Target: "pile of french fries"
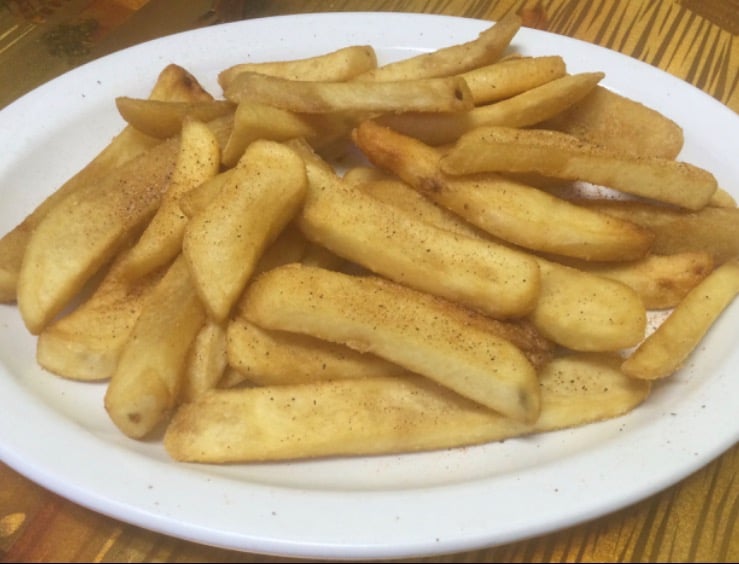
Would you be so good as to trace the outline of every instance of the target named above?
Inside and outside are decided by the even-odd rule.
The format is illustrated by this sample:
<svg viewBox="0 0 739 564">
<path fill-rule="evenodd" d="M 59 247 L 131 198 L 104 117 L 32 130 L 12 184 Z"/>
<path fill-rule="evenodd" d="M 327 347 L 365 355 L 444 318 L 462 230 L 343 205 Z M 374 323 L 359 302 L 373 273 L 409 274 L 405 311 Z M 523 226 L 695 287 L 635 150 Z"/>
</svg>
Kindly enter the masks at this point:
<svg viewBox="0 0 739 564">
<path fill-rule="evenodd" d="M 709 171 L 677 159 L 684 140 L 681 128 L 659 112 L 601 86 L 604 72 L 569 74 L 560 56 L 524 57 L 510 51 L 521 21 L 511 14 L 469 41 L 383 65 L 370 45 L 352 45 L 310 58 L 235 65 L 218 74 L 223 97 L 211 95 L 184 67 L 165 66 L 146 100 L 120 96 L 115 102 L 127 125 L 102 151 L 0 240 L 0 300 L 16 303 L 28 331 L 37 337 L 37 362 L 48 371 L 77 381 L 107 381 L 105 409 L 120 431 L 135 440 L 160 436 L 170 457 L 180 461 L 220 463 L 399 453 L 473 445 L 582 425 L 623 415 L 648 399 L 653 383 L 677 372 L 739 290 L 739 208 Z M 650 329 L 647 317 L 660 310 L 665 321 Z"/>
</svg>

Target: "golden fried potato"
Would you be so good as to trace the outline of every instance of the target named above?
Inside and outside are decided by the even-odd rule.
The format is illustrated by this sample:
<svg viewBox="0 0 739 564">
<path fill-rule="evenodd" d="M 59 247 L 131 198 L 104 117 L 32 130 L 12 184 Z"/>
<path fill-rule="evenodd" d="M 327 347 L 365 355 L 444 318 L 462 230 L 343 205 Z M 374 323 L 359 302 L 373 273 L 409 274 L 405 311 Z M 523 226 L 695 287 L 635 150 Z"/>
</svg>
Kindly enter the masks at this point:
<svg viewBox="0 0 739 564">
<path fill-rule="evenodd" d="M 377 67 L 377 58 L 373 47 L 368 45 L 352 45 L 332 51 L 301 59 L 258 62 L 236 64 L 221 71 L 218 76 L 218 83 L 224 91 L 228 89 L 236 76 L 243 72 L 252 72 L 294 80 L 315 81 L 341 81 L 351 79 L 358 75 L 373 69 Z"/>
<path fill-rule="evenodd" d="M 182 246 L 198 292 L 212 318 L 217 321 L 224 321 L 250 278 L 262 253 L 297 213 L 303 202 L 307 185 L 305 170 L 302 158 L 286 146 L 272 141 L 260 140 L 250 145 L 234 171 L 233 175 L 209 205 L 190 219 L 186 226 Z"/>
<path fill-rule="evenodd" d="M 253 73 L 240 73 L 225 92 L 226 99 L 239 103 L 246 101 L 260 103 L 295 112 L 311 114 L 321 114 L 343 112 L 373 112 L 418 111 L 451 112 L 471 109 L 474 104 L 469 87 L 461 77 L 449 77 L 394 81 L 342 82 L 295 81 Z"/>
<path fill-rule="evenodd" d="M 718 186 L 716 179 L 709 171 L 688 163 L 655 157 L 640 157 L 584 142 L 568 134 L 544 129 L 520 129 L 498 126 L 484 126 L 467 133 L 459 138 L 452 149 L 443 157 L 440 166 L 445 173 L 458 175 L 485 172 L 533 172 L 555 178 L 583 181 L 611 188 L 626 193 L 693 210 L 701 209 L 709 203 Z"/>
<path fill-rule="evenodd" d="M 144 438 L 165 420 L 178 401 L 184 375 L 187 354 L 193 340 L 206 322 L 206 312 L 196 293 L 186 262 L 181 254 L 173 263 L 148 298 L 135 325 L 124 346 L 117 365 L 106 390 L 104 401 L 106 411 L 117 427 L 126 435 L 133 438 Z"/>
<path fill-rule="evenodd" d="M 235 104 L 222 100 L 211 100 L 192 102 L 180 102 L 133 98 L 125 96 L 120 96 L 115 99 L 116 106 L 122 118 L 131 126 L 145 134 L 160 139 L 165 139 L 179 133 L 186 117 L 200 121 L 206 122 L 235 112 Z"/>
<path fill-rule="evenodd" d="M 649 380 L 661 379 L 669 376 L 679 369 L 700 342 L 717 319 L 733 300 L 739 290 L 739 260 L 730 260 L 718 267 L 687 294 L 664 321 L 631 354 L 620 367 L 625 374 L 634 378 Z"/>
<path fill-rule="evenodd" d="M 647 202 L 625 200 L 600 199 L 596 200 L 582 200 L 579 204 L 609 215 L 631 221 L 648 229 L 654 234 L 652 253 L 666 255 L 684 252 L 709 252 L 718 265 L 739 256 L 739 209 L 732 207 L 708 207 L 695 211 L 684 210 Z"/>
<path fill-rule="evenodd" d="M 344 114 L 302 114 L 249 100 L 245 100 L 238 104 L 234 118 L 234 126 L 223 152 L 223 163 L 227 166 L 234 166 L 250 143 L 259 139 L 285 141 L 296 138 L 303 138 L 318 145 L 324 145 L 350 131 L 353 121 Z"/>
<path fill-rule="evenodd" d="M 710 253 L 698 251 L 687 251 L 668 255 L 651 254 L 637 261 L 602 263 L 596 263 L 580 261 L 566 261 L 566 265 L 603 277 L 620 281 L 636 291 L 649 311 L 672 308 L 696 285 L 714 269 L 714 261 Z"/>
<path fill-rule="evenodd" d="M 617 280 L 610 279 L 540 258 L 541 286 L 540 298 L 534 310 L 528 317 L 535 327 L 547 338 L 574 351 L 593 352 L 615 351 L 636 345 L 643 339 L 647 325 L 646 309 L 638 293 L 627 285 Z"/>
<path fill-rule="evenodd" d="M 487 327 L 469 311 L 458 305 L 374 276 L 354 276 L 296 264 L 270 270 L 249 285 L 241 306 L 243 314 L 252 323 L 267 329 L 297 332 L 344 344 L 362 352 L 370 352 L 434 380 L 480 403 L 518 420 L 532 422 L 539 414 L 538 382 L 535 369 L 522 351 L 508 340 L 499 336 L 493 326 Z"/>
<path fill-rule="evenodd" d="M 179 393 L 178 402 L 187 402 L 194 401 L 203 395 L 206 391 L 216 387 L 224 376 L 228 363 L 226 329 L 223 325 L 207 319 L 194 338 L 189 349 L 186 354 L 185 369 Z"/>
<path fill-rule="evenodd" d="M 407 370 L 373 354 L 359 352 L 346 346 L 303 334 L 262 329 L 240 316 L 236 316 L 229 324 L 227 330 L 227 353 L 229 365 L 236 369 L 222 385 L 233 386 L 245 380 L 256 385 L 277 385 L 302 383 L 319 380 L 349 379 L 406 374 Z"/>
<path fill-rule="evenodd" d="M 646 399 L 651 385 L 625 377 L 618 369 L 618 358 L 573 355 L 552 361 L 541 373 L 541 414 L 536 421 L 528 424 L 502 416 L 425 379 L 414 377 L 371 377 L 360 380 L 325 381 L 302 384 L 211 391 L 194 403 L 180 407 L 166 430 L 164 442 L 167 451 L 174 460 L 209 463 L 268 461 L 340 456 L 389 454 L 468 446 L 536 433 L 556 430 L 617 417 L 632 410 Z"/>
<path fill-rule="evenodd" d="M 115 370 L 122 349 L 136 322 L 145 302 L 164 273 L 160 269 L 140 278 L 132 279 L 126 276 L 122 266 L 126 260 L 127 252 L 123 252 L 115 261 L 93 292 L 69 313 L 53 321 L 40 332 L 37 342 L 36 361 L 46 370 L 66 378 L 85 381 L 101 381 L 109 379 Z"/>
<path fill-rule="evenodd" d="M 179 197 L 218 174 L 220 166 L 220 150 L 217 140 L 208 126 L 196 120 L 185 118 L 182 128 L 181 140 L 178 155 L 167 189 L 158 208 L 135 245 L 127 255 L 123 268 L 129 277 L 138 277 L 170 262 L 181 252 L 183 236 L 187 220 L 179 206 Z"/>
<path fill-rule="evenodd" d="M 465 79 L 471 91 L 476 105 L 488 104 L 512 97 L 562 77 L 566 75 L 566 64 L 561 56 L 551 55 L 552 56 L 522 57 L 498 61 L 494 63 L 477 67 L 464 72 L 460 76 Z"/>
<path fill-rule="evenodd" d="M 471 69 L 486 65 L 496 61 L 500 58 L 521 26 L 521 19 L 517 14 L 509 13 L 470 41 L 456 44 L 394 62 L 385 64 L 356 76 L 354 81 L 391 81 L 414 80 L 421 78 L 440 77 L 458 75 Z"/>
<path fill-rule="evenodd" d="M 684 136 L 682 128 L 676 123 L 657 110 L 599 85 L 584 98 L 565 111 L 541 124 L 543 129 L 552 129 L 571 134 L 590 143 L 639 156 L 650 156 L 671 159 L 677 158 L 684 144 Z"/>
</svg>

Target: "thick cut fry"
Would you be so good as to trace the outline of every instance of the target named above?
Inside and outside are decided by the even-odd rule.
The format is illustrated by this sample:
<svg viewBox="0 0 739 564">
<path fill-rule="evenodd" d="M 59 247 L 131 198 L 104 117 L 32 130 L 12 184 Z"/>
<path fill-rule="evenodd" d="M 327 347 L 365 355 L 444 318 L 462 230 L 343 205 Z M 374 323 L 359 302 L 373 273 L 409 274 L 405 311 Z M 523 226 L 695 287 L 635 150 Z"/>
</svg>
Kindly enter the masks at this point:
<svg viewBox="0 0 739 564">
<path fill-rule="evenodd" d="M 688 163 L 654 157 L 639 157 L 583 142 L 567 134 L 548 130 L 518 129 L 486 125 L 464 134 L 441 162 L 441 169 L 450 174 L 468 174 L 480 172 L 533 172 L 556 178 L 583 181 L 615 189 L 619 191 L 694 210 L 701 209 L 709 203 L 717 188 L 717 181 L 711 172 Z"/>
<path fill-rule="evenodd" d="M 259 140 L 250 145 L 230 179 L 222 188 L 211 204 L 191 218 L 186 227 L 183 242 L 183 252 L 189 264 L 197 290 L 211 317 L 217 321 L 224 321 L 252 274 L 257 263 L 266 248 L 297 213 L 304 199 L 307 183 L 303 160 L 294 151 L 279 143 Z"/>
<path fill-rule="evenodd" d="M 179 153 L 166 191 L 159 207 L 135 245 L 127 255 L 124 267 L 126 275 L 134 278 L 145 274 L 171 261 L 181 252 L 183 235 L 187 221 L 179 206 L 179 197 L 216 175 L 220 167 L 220 151 L 217 140 L 208 126 L 201 122 L 187 118 L 183 124 Z"/>
<path fill-rule="evenodd" d="M 710 273 L 714 267 L 714 260 L 708 252 L 690 251 L 668 255 L 650 255 L 641 260 L 621 263 L 611 263 L 567 262 L 566 265 L 600 276 L 620 281 L 635 290 L 639 294 L 647 310 L 660 310 L 674 307 L 687 293 Z"/>
<path fill-rule="evenodd" d="M 179 133 L 186 117 L 200 121 L 207 122 L 219 117 L 235 113 L 235 104 L 222 100 L 210 100 L 194 102 L 180 102 L 133 98 L 122 96 L 116 98 L 115 102 L 120 115 L 131 126 L 145 134 L 156 138 L 163 139 L 170 137 Z"/>
<path fill-rule="evenodd" d="M 122 267 L 127 255 L 125 251 L 116 260 L 93 293 L 72 311 L 44 328 L 39 335 L 37 342 L 36 361 L 46 370 L 69 379 L 88 381 L 100 381 L 109 379 L 115 370 L 121 350 L 133 328 L 147 298 L 162 275 L 161 271 L 153 272 L 146 276 L 132 280 L 123 274 Z"/>
<path fill-rule="evenodd" d="M 392 81 L 413 80 L 421 78 L 440 77 L 458 75 L 466 71 L 495 62 L 500 58 L 521 26 L 521 20 L 518 15 L 510 13 L 483 31 L 473 40 L 437 49 L 433 51 L 379 66 L 355 77 L 355 81 Z"/>
<path fill-rule="evenodd" d="M 247 288 L 242 312 L 248 320 L 267 329 L 298 332 L 345 344 L 359 351 L 372 353 L 432 379 L 480 403 L 518 420 L 533 421 L 539 414 L 538 382 L 535 369 L 521 350 L 478 322 L 469 322 L 471 313 L 457 305 L 376 277 L 358 277 L 295 264 L 271 270 L 259 277 Z"/>
<path fill-rule="evenodd" d="M 227 352 L 229 365 L 238 371 L 230 374 L 229 381 L 222 382 L 224 386 L 232 386 L 244 380 L 256 385 L 272 385 L 293 384 L 321 380 L 398 375 L 408 373 L 405 369 L 373 354 L 358 352 L 344 345 L 327 341 L 308 335 L 263 329 L 238 316 L 229 323 L 227 331 Z"/>
<path fill-rule="evenodd" d="M 311 114 L 322 114 L 336 112 L 375 112 L 412 111 L 451 112 L 471 109 L 474 103 L 469 88 L 461 77 L 448 77 L 386 82 L 320 82 L 294 81 L 252 73 L 242 73 L 237 76 L 225 93 L 226 98 L 237 103 L 248 101 L 269 105 L 295 112 Z"/>
<path fill-rule="evenodd" d="M 99 184 L 87 184 L 54 206 L 37 226 L 28 242 L 18 280 L 18 306 L 28 330 L 37 335 L 102 266 L 111 260 L 154 214 L 166 189 L 169 177 L 174 167 L 180 139 L 172 138 L 129 161 L 103 178 Z"/>
<path fill-rule="evenodd" d="M 318 382 L 307 384 L 210 391 L 197 402 L 179 407 L 166 432 L 164 440 L 166 450 L 175 460 L 210 463 L 267 461 L 337 456 L 391 454 L 468 446 L 576 426 L 617 417 L 634 409 L 649 395 L 649 384 L 625 377 L 611 358 L 574 355 L 553 361 L 541 374 L 541 414 L 535 423 L 525 424 L 500 415 L 421 378 L 373 377 L 361 380 Z"/>
<path fill-rule="evenodd" d="M 193 401 L 200 397 L 208 390 L 216 387 L 224 375 L 228 364 L 226 333 L 226 328 L 221 324 L 208 320 L 201 328 L 192 342 L 185 363 L 185 369 L 178 401 L 185 402 Z"/>
<path fill-rule="evenodd" d="M 656 330 L 647 337 L 639 346 L 623 363 L 621 367 L 624 373 L 634 378 L 649 380 L 661 379 L 669 376 L 679 369 L 703 338 L 717 319 L 733 300 L 739 290 L 739 260 L 730 260 L 717 268 L 688 293 Z"/>
<path fill-rule="evenodd" d="M 165 419 L 177 403 L 182 385 L 187 353 L 193 340 L 206 321 L 206 313 L 196 293 L 184 258 L 180 256 L 172 265 L 149 297 L 122 351 L 115 371 L 112 376 L 106 391 L 104 401 L 105 408 L 115 425 L 126 435 L 133 438 L 143 438 Z"/>
<path fill-rule="evenodd" d="M 309 141 L 321 145 L 349 132 L 353 122 L 343 115 L 337 114 L 320 115 L 302 114 L 247 100 L 238 104 L 234 118 L 234 127 L 223 152 L 223 163 L 227 166 L 234 166 L 249 144 L 258 139 L 285 141 L 295 138 L 304 138 Z"/>
<path fill-rule="evenodd" d="M 96 184 L 117 167 L 137 156 L 160 142 L 160 140 L 143 134 L 131 127 L 125 127 L 109 144 L 84 167 L 43 201 L 16 227 L 0 239 L 0 302 L 16 301 L 17 283 L 25 250 L 32 232 L 49 211 L 67 196 L 92 184 Z M 166 66 L 159 75 L 149 97 L 153 100 L 174 101 L 195 101 L 212 99 L 195 78 L 183 68 L 177 65 L 172 64 Z"/>
<path fill-rule="evenodd" d="M 242 72 L 252 72 L 294 80 L 313 81 L 340 81 L 349 80 L 358 75 L 376 68 L 377 64 L 376 54 L 372 46 L 366 45 L 351 45 L 333 51 L 310 57 L 300 59 L 246 63 L 234 65 L 220 72 L 218 76 L 218 83 L 224 91 L 229 88 L 235 77 Z"/>
<path fill-rule="evenodd" d="M 645 307 L 638 293 L 624 283 L 545 260 L 539 259 L 541 278 L 541 292 L 536 308 L 528 317 L 537 329 L 547 338 L 572 350 L 588 352 L 601 352 L 614 351 L 633 346 L 639 343 L 645 335 L 647 318 Z"/>
<path fill-rule="evenodd" d="M 739 209 L 728 207 L 706 207 L 697 211 L 687 211 L 640 201 L 599 199 L 597 200 L 585 200 L 579 203 L 592 209 L 620 218 L 629 220 L 650 230 L 655 236 L 652 247 L 653 253 L 666 255 L 684 252 L 709 252 L 718 264 L 739 256 Z"/>
<path fill-rule="evenodd" d="M 202 183 L 196 187 L 181 195 L 178 200 L 179 208 L 189 219 L 206 208 L 217 196 L 228 182 L 232 181 L 236 169 L 232 168 L 223 171 Z"/>
<path fill-rule="evenodd" d="M 603 86 L 599 85 L 583 99 L 564 112 L 541 124 L 543 128 L 557 130 L 571 134 L 590 143 L 639 156 L 651 156 L 672 159 L 676 158 L 683 146 L 684 138 L 682 128 L 657 110 L 619 94 Z"/>
<path fill-rule="evenodd" d="M 396 282 L 458 302 L 498 318 L 522 317 L 533 309 L 539 294 L 539 274 L 536 260 L 526 254 L 501 245 L 457 234 L 437 227 L 367 195 L 345 183 L 321 162 L 309 156 L 305 159 L 309 185 L 308 195 L 297 223 L 306 237 L 339 255 Z"/>
<path fill-rule="evenodd" d="M 648 230 L 625 220 L 615 221 L 606 214 L 596 213 L 543 191 L 495 174 L 464 176 L 447 175 L 440 171 L 441 152 L 416 140 L 370 121 L 364 121 L 353 133 L 354 140 L 371 162 L 383 169 L 392 171 L 410 185 L 437 203 L 453 211 L 481 229 L 501 239 L 532 250 L 588 260 L 632 260 L 645 256 L 650 247 L 653 236 Z"/>
<path fill-rule="evenodd" d="M 575 75 L 567 75 L 507 99 L 490 104 L 476 107 L 466 112 L 452 113 L 415 113 L 389 114 L 378 117 L 377 122 L 404 134 L 418 139 L 427 144 L 436 146 L 453 143 L 462 135 L 478 127 L 487 126 L 528 127 L 539 123 L 561 112 L 591 91 L 603 77 L 604 73 L 583 73 Z"/>
<path fill-rule="evenodd" d="M 476 105 L 487 104 L 505 99 L 522 93 L 564 76 L 566 72 L 566 66 L 562 57 L 554 56 L 523 57 L 500 61 L 472 69 L 461 74 L 470 88 Z"/>
</svg>

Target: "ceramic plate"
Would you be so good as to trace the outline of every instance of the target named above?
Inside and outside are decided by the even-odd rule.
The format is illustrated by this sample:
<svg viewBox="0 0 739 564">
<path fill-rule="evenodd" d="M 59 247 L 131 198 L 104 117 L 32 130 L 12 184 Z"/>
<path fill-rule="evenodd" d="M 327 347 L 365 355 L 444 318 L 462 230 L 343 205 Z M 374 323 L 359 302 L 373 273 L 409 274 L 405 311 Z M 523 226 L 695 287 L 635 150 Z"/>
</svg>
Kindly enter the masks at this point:
<svg viewBox="0 0 739 564">
<path fill-rule="evenodd" d="M 734 344 L 739 321 L 739 303 L 726 311 L 681 372 L 658 386 L 646 403 L 627 416 L 580 428 L 482 446 L 421 454 L 270 464 L 215 466 L 179 464 L 169 460 L 159 441 L 137 442 L 123 437 L 108 419 L 101 404 L 105 385 L 69 382 L 43 372 L 34 362 L 35 340 L 23 327 L 16 306 L 0 305 L 0 459 L 34 481 L 77 503 L 126 522 L 185 539 L 226 548 L 267 554 L 331 559 L 398 558 L 470 550 L 543 534 L 612 512 L 648 496 L 688 476 L 736 443 L 739 433 L 735 398 L 739 396 L 739 352 Z M 0 111 L 0 232 L 6 233 L 48 194 L 86 163 L 123 125 L 114 105 L 116 95 L 145 97 L 162 67 L 177 62 L 193 73 L 218 97 L 217 72 L 237 62 L 308 57 L 351 44 L 372 44 L 382 63 L 473 38 L 491 22 L 441 16 L 382 13 L 344 13 L 275 17 L 205 28 L 152 41 L 97 60 L 48 83 Z M 739 198 L 739 164 L 735 153 L 739 119 L 735 113 L 693 87 L 647 65 L 597 46 L 540 31 L 522 29 L 513 40 L 513 48 L 530 55 L 562 54 L 570 72 L 602 70 L 608 74 L 602 84 L 662 111 L 685 128 L 686 144 L 680 158 L 711 170 L 725 189 Z"/>
</svg>

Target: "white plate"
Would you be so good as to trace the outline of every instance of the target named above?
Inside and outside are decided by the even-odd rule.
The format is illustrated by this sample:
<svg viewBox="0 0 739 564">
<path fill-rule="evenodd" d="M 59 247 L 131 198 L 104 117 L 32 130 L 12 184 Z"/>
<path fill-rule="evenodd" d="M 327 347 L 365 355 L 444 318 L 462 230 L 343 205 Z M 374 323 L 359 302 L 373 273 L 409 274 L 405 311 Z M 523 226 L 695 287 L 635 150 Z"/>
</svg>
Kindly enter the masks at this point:
<svg viewBox="0 0 739 564">
<path fill-rule="evenodd" d="M 739 322 L 739 304 L 729 308 L 681 372 L 658 387 L 648 402 L 629 415 L 597 425 L 479 447 L 413 455 L 217 467 L 177 464 L 168 459 L 159 442 L 137 442 L 124 438 L 109 421 L 102 407 L 103 385 L 68 382 L 40 371 L 34 360 L 35 341 L 24 328 L 15 306 L 0 306 L 0 456 L 3 461 L 41 485 L 77 503 L 135 525 L 206 544 L 258 553 L 330 559 L 397 558 L 470 550 L 538 535 L 606 514 L 644 498 L 684 478 L 735 444 L 739 435 L 735 404 L 739 391 L 735 337 Z M 373 44 L 382 62 L 473 38 L 491 22 L 440 16 L 371 13 L 299 15 L 247 21 L 175 35 L 127 49 L 77 69 L 28 94 L 0 112 L 0 232 L 7 232 L 46 195 L 82 166 L 123 126 L 113 103 L 117 95 L 146 96 L 158 72 L 171 61 L 190 69 L 213 94 L 221 95 L 215 80 L 218 71 L 240 61 L 304 57 L 351 44 Z M 603 48 L 544 32 L 522 29 L 512 43 L 524 54 L 562 54 L 570 71 L 605 70 L 604 84 L 663 111 L 684 126 L 687 141 L 681 158 L 710 169 L 729 192 L 739 198 L 739 164 L 735 153 L 739 127 L 737 115 L 702 92 L 654 68 Z"/>
</svg>

